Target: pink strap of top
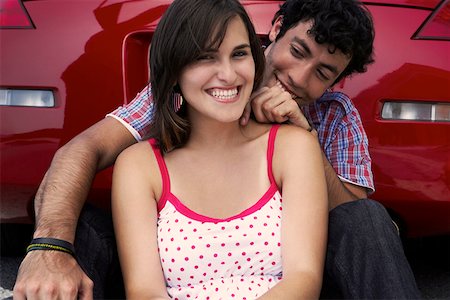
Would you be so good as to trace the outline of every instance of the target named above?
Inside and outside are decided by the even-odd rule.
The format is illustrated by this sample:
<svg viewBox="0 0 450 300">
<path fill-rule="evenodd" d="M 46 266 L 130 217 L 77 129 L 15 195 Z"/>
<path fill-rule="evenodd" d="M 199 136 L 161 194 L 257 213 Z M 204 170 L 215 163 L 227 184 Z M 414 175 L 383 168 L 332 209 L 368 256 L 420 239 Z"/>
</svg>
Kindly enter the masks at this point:
<svg viewBox="0 0 450 300">
<path fill-rule="evenodd" d="M 170 190 L 170 180 L 167 168 L 161 152 L 157 142 L 155 139 L 150 139 L 149 142 L 153 150 L 158 163 L 162 179 L 162 192 L 160 200 L 161 199 L 166 199 L 167 194 Z M 158 199 L 158 212 L 164 206 L 165 202 L 166 201 L 159 201 Z"/>
<path fill-rule="evenodd" d="M 273 124 L 271 128 L 269 134 L 268 142 L 267 155 L 268 175 L 271 184 L 275 184 L 275 180 L 273 176 L 272 164 L 274 151 L 275 141 L 276 135 L 278 130 L 280 126 L 280 124 Z"/>
<path fill-rule="evenodd" d="M 155 139 L 150 139 L 149 142 L 155 154 L 158 164 L 162 178 L 162 190 L 161 199 L 166 199 L 167 194 L 170 192 L 170 179 L 166 164 L 163 157 L 161 152 Z M 272 170 L 272 165 L 274 150 L 275 140 L 278 129 L 280 126 L 280 124 L 274 124 L 271 128 L 269 133 L 267 153 L 268 176 L 271 184 L 275 183 Z M 164 206 L 165 202 L 166 201 L 158 201 L 158 211 Z"/>
</svg>

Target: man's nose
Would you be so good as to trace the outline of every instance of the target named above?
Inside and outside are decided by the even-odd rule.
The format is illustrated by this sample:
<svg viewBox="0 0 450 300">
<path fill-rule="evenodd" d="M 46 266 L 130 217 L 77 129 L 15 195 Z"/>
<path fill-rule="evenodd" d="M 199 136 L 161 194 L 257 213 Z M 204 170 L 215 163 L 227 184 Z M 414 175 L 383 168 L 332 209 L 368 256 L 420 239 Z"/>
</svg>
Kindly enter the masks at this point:
<svg viewBox="0 0 450 300">
<path fill-rule="evenodd" d="M 295 88 L 307 89 L 309 85 L 311 78 L 312 75 L 313 77 L 313 71 L 311 67 L 307 65 L 302 65 L 292 69 L 289 73 L 289 78 L 292 84 Z"/>
</svg>

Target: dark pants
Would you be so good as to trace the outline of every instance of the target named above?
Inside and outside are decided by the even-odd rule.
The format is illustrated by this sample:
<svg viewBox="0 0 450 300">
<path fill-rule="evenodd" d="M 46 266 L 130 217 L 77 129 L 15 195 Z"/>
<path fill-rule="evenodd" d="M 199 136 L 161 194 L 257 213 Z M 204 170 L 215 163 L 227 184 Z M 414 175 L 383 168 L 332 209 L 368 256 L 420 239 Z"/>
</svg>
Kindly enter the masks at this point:
<svg viewBox="0 0 450 300">
<path fill-rule="evenodd" d="M 406 258 L 397 229 L 386 210 L 380 203 L 367 199 L 346 203 L 334 208 L 329 215 L 329 228 L 324 279 L 321 298 L 366 299 L 420 299 L 421 295 L 417 287 L 413 273 Z"/>
<path fill-rule="evenodd" d="M 125 299 L 125 295 L 122 277 L 117 251 L 111 215 L 106 213 L 99 209 L 87 204 L 82 211 L 80 217 L 76 233 L 75 241 L 74 245 L 78 261 L 81 267 L 94 283 L 94 292 L 93 290 L 94 299 Z"/>
<path fill-rule="evenodd" d="M 365 199 L 340 205 L 329 213 L 329 229 L 325 271 L 321 298 L 368 299 L 417 299 L 421 298 L 411 269 L 405 256 L 397 230 L 384 207 L 376 201 Z M 103 213 L 87 205 L 82 213 L 78 227 L 75 245 L 79 261 L 86 273 L 94 282 L 94 295 L 95 299 L 104 298 L 124 298 L 123 286 L 112 227 L 111 216 Z"/>
</svg>

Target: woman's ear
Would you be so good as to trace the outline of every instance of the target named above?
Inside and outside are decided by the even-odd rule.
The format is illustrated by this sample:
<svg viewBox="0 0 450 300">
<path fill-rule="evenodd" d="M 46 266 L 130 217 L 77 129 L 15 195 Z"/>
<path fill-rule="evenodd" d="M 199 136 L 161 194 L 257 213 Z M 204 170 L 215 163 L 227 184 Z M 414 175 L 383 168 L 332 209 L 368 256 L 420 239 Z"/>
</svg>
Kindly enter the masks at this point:
<svg viewBox="0 0 450 300">
<path fill-rule="evenodd" d="M 278 16 L 272 26 L 269 33 L 269 40 L 272 42 L 274 42 L 280 31 L 282 24 L 283 16 Z"/>
<path fill-rule="evenodd" d="M 178 81 L 173 87 L 173 92 L 178 93 L 182 94 L 181 93 L 181 89 L 178 83 Z"/>
</svg>

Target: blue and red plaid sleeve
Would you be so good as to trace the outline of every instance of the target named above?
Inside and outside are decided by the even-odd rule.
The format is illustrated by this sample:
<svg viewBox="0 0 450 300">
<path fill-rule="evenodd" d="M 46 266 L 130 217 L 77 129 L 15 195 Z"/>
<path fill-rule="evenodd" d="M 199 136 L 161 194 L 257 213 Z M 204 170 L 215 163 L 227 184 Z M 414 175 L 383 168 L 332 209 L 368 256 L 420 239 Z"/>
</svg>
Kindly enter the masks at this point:
<svg viewBox="0 0 450 300">
<path fill-rule="evenodd" d="M 338 92 L 327 92 L 317 101 L 304 109 L 305 115 L 315 127 L 318 133 L 319 141 L 326 156 L 339 177 L 343 181 L 368 188 L 372 193 L 374 190 L 373 176 L 372 174 L 368 140 L 359 113 L 351 101 L 345 94 Z"/>
<path fill-rule="evenodd" d="M 149 131 L 153 116 L 154 110 L 153 97 L 150 85 L 147 85 L 131 102 L 123 106 L 121 106 L 112 112 L 107 115 L 107 117 L 112 117 L 116 119 L 122 123 L 133 135 L 135 139 L 139 141 L 145 138 Z"/>
<path fill-rule="evenodd" d="M 374 189 L 371 167 L 371 160 L 368 149 L 368 140 L 357 111 L 353 112 L 343 117 L 341 122 L 337 128 L 333 139 L 326 149 L 326 154 L 330 162 L 341 179 L 370 189 L 373 193 Z"/>
</svg>

